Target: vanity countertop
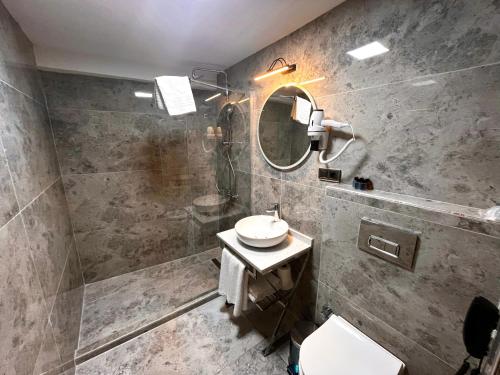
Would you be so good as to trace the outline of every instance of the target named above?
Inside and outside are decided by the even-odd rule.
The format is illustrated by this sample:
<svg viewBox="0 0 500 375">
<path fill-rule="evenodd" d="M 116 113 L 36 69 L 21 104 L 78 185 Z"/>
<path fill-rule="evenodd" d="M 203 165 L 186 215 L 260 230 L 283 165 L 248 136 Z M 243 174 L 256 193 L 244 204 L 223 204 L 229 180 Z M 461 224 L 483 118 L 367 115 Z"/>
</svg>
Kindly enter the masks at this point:
<svg viewBox="0 0 500 375">
<path fill-rule="evenodd" d="M 273 247 L 267 248 L 255 248 L 242 243 L 237 237 L 236 231 L 232 229 L 224 231 L 217 234 L 218 238 L 239 257 L 253 267 L 258 272 L 262 274 L 268 273 L 280 266 L 289 262 L 294 259 L 299 257 L 312 248 L 313 243 L 313 239 L 295 230 L 290 228 L 287 239 L 281 243 Z"/>
</svg>

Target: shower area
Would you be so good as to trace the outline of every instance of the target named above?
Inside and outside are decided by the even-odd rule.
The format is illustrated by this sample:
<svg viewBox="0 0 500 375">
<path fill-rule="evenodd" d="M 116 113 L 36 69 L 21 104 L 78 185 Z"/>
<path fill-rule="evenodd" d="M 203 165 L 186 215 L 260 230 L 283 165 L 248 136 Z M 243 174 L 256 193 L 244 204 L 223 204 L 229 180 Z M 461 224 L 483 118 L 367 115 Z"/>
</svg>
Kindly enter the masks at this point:
<svg viewBox="0 0 500 375">
<path fill-rule="evenodd" d="M 226 96 L 223 91 L 219 97 L 206 101 L 218 91 L 192 84 L 197 109 L 195 113 L 172 117 L 154 107 L 151 97 L 154 83 L 51 72 L 41 72 L 59 162 L 85 285 L 84 297 L 76 362 L 82 362 L 168 320 L 212 298 L 218 285 L 218 261 L 220 254 L 216 233 L 234 226 L 236 221 L 247 215 L 249 199 L 240 187 L 236 167 L 239 155 L 248 143 L 248 102 L 238 103 L 244 94 Z"/>
</svg>

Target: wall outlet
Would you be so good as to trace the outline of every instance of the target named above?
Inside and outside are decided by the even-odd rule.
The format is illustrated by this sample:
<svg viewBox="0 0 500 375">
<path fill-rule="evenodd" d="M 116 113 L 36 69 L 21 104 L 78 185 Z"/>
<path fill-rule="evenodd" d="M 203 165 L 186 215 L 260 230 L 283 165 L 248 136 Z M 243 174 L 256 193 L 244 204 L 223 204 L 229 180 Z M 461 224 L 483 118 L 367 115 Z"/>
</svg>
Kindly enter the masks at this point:
<svg viewBox="0 0 500 375">
<path fill-rule="evenodd" d="M 339 183 L 341 182 L 341 174 L 342 174 L 341 170 L 323 168 L 319 168 L 319 171 L 318 176 L 319 180 L 330 182 Z"/>
</svg>

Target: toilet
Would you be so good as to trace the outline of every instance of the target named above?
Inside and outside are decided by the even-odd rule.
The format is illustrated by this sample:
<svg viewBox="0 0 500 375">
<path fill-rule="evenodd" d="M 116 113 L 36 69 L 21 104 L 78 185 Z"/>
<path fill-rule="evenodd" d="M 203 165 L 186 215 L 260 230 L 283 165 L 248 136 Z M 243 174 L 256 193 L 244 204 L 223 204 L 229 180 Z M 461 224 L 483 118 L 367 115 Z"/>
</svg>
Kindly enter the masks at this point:
<svg viewBox="0 0 500 375">
<path fill-rule="evenodd" d="M 322 326 L 304 340 L 300 348 L 299 365 L 301 375 L 402 375 L 405 367 L 403 362 L 342 318 L 333 314 Z"/>
</svg>

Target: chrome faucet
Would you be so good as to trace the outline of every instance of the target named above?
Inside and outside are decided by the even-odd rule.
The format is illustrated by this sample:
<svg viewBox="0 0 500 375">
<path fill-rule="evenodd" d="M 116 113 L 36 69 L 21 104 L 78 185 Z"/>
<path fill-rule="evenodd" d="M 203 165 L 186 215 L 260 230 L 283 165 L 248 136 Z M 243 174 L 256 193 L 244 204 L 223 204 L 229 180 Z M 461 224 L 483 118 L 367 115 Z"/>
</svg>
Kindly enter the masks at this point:
<svg viewBox="0 0 500 375">
<path fill-rule="evenodd" d="M 274 215 L 274 221 L 279 221 L 281 218 L 280 204 L 278 203 L 274 203 L 272 208 L 268 210 L 265 211 L 268 213 L 273 213 Z"/>
</svg>

